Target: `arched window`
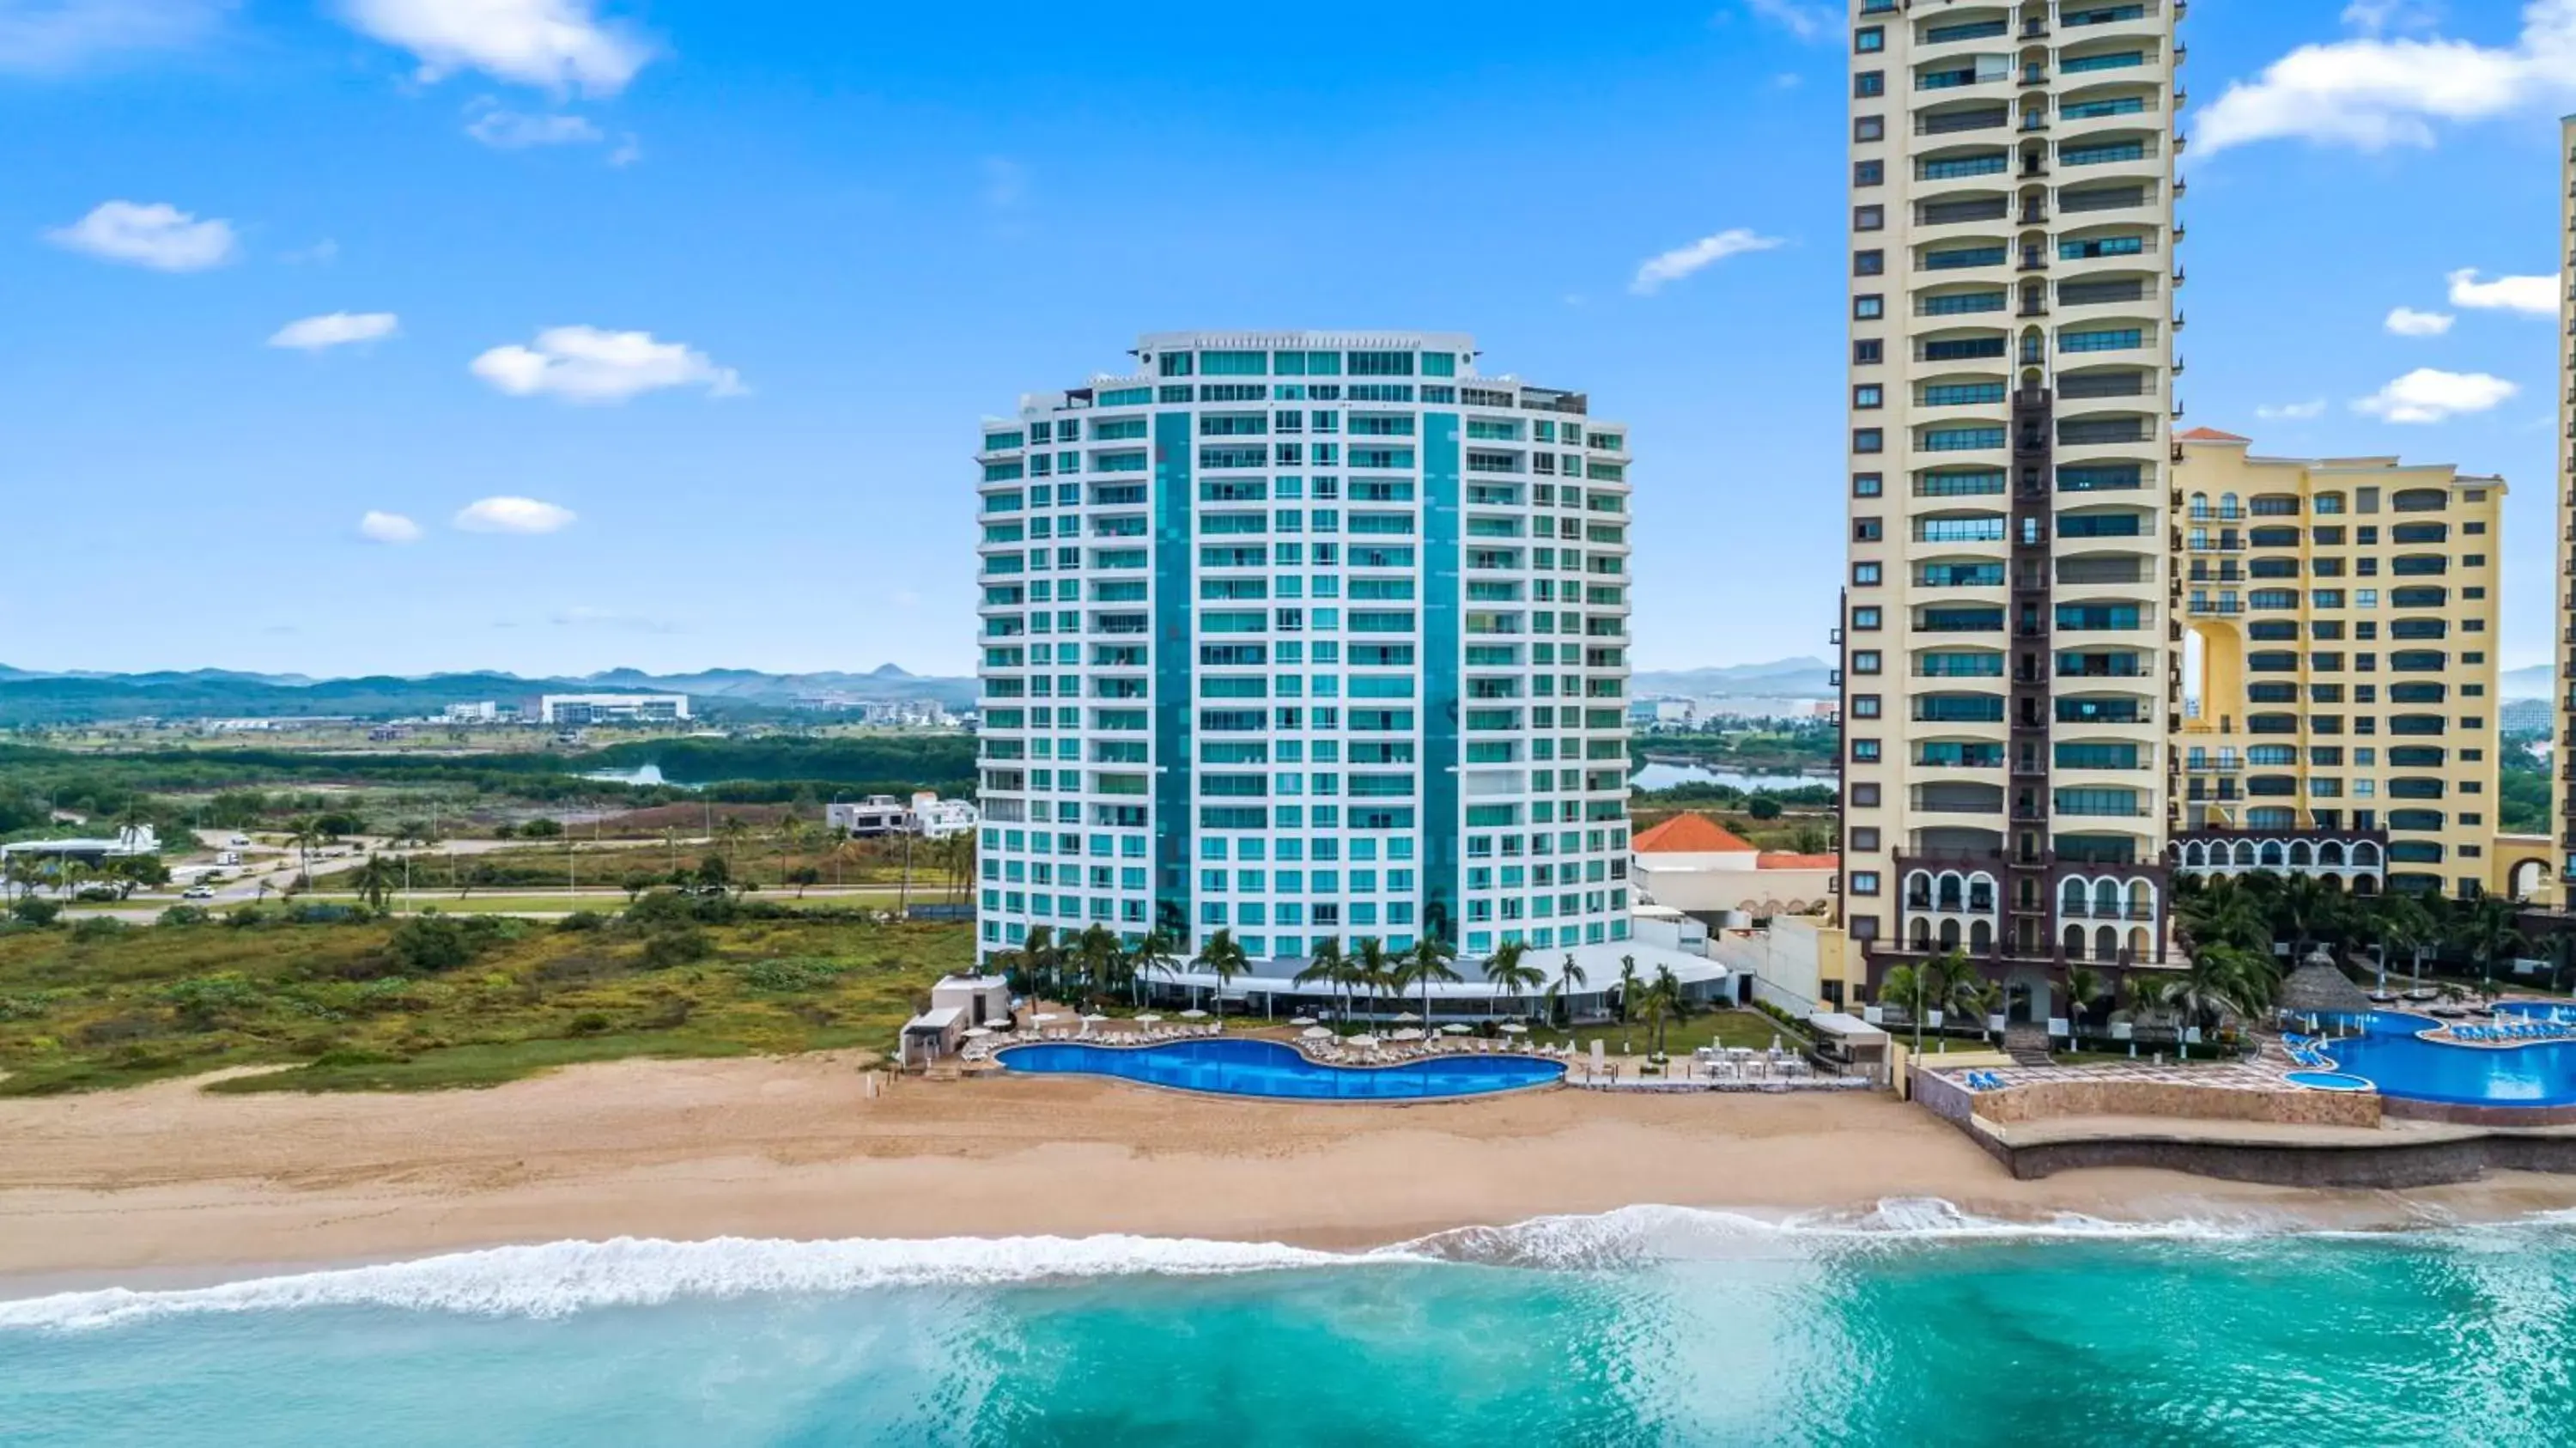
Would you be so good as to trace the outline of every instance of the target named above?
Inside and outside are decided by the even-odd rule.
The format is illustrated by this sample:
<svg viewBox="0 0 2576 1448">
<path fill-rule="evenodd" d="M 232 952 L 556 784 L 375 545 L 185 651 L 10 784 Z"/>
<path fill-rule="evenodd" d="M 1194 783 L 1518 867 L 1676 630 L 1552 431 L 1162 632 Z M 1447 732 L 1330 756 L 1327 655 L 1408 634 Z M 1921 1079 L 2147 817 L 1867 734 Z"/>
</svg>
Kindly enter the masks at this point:
<svg viewBox="0 0 2576 1448">
<path fill-rule="evenodd" d="M 2285 865 L 2285 852 L 2281 841 L 2264 841 L 2259 848 L 2259 862 L 2263 867 L 2277 869 Z"/>
<path fill-rule="evenodd" d="M 2346 850 L 2342 842 L 2329 840 L 2319 846 L 2318 861 L 2321 866 L 2340 868 L 2346 863 Z"/>
<path fill-rule="evenodd" d="M 2096 916 L 2103 918 L 2118 918 L 2121 904 L 2120 888 L 2116 880 L 2104 879 L 2096 882 L 2094 888 L 2094 903 Z"/>
<path fill-rule="evenodd" d="M 2115 959 L 2118 953 L 2118 932 L 2115 927 L 2105 925 L 2097 928 L 2095 936 L 2095 945 L 2098 958 L 2106 960 Z"/>
<path fill-rule="evenodd" d="M 2069 924 L 2063 929 L 2063 951 L 2070 960 L 2079 961 L 2085 959 L 2085 932 L 2081 925 Z"/>
<path fill-rule="evenodd" d="M 1929 949 L 1930 944 L 1930 926 L 1927 920 L 1919 916 L 1910 921 L 1908 934 L 1910 948 L 1920 951 Z"/>
<path fill-rule="evenodd" d="M 2142 962 L 2148 959 L 2151 953 L 2149 932 L 2143 927 L 2133 927 L 2129 933 L 2128 947 L 2132 961 Z"/>
<path fill-rule="evenodd" d="M 1937 909 L 1944 911 L 1957 911 L 1964 908 L 1962 877 L 1956 873 L 1945 872 L 1937 878 Z"/>
<path fill-rule="evenodd" d="M 1969 936 L 1971 950 L 1979 956 L 1991 953 L 1993 942 L 1993 928 L 1987 920 L 1979 919 L 1972 923 Z"/>
<path fill-rule="evenodd" d="M 2133 879 L 2128 886 L 2128 902 L 2132 919 L 2153 919 L 2155 900 L 2155 890 L 2152 883 L 2143 879 Z"/>
<path fill-rule="evenodd" d="M 1955 919 L 1945 919 L 1940 922 L 1938 934 L 1940 947 L 1945 951 L 1957 948 L 1961 940 L 1960 923 Z"/>
<path fill-rule="evenodd" d="M 1906 900 L 1908 907 L 1916 909 L 1929 909 L 1931 904 L 1931 878 L 1928 872 L 1918 870 L 1909 874 L 1906 880 Z"/>
<path fill-rule="evenodd" d="M 1973 912 L 1991 913 L 1995 907 L 1995 883 L 1992 877 L 1979 872 L 1968 879 L 1968 909 Z"/>
<path fill-rule="evenodd" d="M 2308 867 L 2314 864 L 2314 856 L 2311 844 L 2304 840 L 2291 842 L 2288 852 L 2288 863 L 2291 868 L 2296 869 Z"/>
<path fill-rule="evenodd" d="M 2079 916 L 2084 914 L 2087 904 L 2086 881 L 2077 877 L 2069 877 L 2061 885 L 2061 913 L 2072 916 Z"/>
<path fill-rule="evenodd" d="M 2381 853 L 2376 843 L 2367 840 L 2355 842 L 2352 848 L 2352 864 L 2358 867 L 2375 868 L 2381 864 Z"/>
</svg>

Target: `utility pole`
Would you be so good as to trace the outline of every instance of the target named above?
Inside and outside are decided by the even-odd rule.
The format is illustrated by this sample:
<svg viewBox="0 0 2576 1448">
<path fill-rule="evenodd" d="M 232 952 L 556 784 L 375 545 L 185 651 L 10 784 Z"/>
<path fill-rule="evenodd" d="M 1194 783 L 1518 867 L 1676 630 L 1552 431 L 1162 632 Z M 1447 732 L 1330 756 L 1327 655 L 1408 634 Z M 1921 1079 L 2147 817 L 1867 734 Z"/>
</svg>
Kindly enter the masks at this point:
<svg viewBox="0 0 2576 1448">
<path fill-rule="evenodd" d="M 913 833 L 907 826 L 904 836 L 904 850 L 899 887 L 899 903 L 897 918 L 899 924 L 908 914 L 908 897 Z"/>
</svg>

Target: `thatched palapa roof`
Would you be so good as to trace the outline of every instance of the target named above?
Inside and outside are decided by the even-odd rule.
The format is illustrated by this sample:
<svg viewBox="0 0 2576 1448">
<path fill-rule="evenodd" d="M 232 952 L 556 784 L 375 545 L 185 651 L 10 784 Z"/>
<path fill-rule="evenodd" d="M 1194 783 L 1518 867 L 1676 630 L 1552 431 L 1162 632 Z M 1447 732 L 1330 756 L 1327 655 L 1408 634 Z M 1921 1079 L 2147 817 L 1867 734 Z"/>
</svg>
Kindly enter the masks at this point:
<svg viewBox="0 0 2576 1448">
<path fill-rule="evenodd" d="M 2277 1002 L 2279 1010 L 2295 1015 L 2343 1015 L 2364 1013 L 2374 1009 L 2366 993 L 2334 964 L 2324 949 L 2315 949 L 2284 981 Z"/>
</svg>

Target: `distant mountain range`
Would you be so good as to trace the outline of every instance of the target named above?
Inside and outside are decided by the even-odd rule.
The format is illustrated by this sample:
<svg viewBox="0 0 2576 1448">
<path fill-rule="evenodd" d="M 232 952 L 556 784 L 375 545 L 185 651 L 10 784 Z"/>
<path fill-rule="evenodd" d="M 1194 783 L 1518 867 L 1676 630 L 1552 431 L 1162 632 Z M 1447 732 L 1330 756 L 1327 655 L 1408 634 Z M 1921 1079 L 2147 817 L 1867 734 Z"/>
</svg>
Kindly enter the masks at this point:
<svg viewBox="0 0 2576 1448">
<path fill-rule="evenodd" d="M 1640 671 L 1631 678 L 1633 697 L 1668 696 L 1697 699 L 1740 697 L 1822 699 L 1835 697 L 1838 692 L 1830 682 L 1831 664 L 1820 658 L 1801 656 L 1768 662 L 1672 671 Z"/>
<path fill-rule="evenodd" d="M 2507 700 L 2522 699 L 2550 699 L 2553 695 L 2553 679 L 2551 665 L 2541 664 L 2500 672 L 2499 685 L 2501 696 Z"/>
<path fill-rule="evenodd" d="M 447 704 L 489 701 L 532 705 L 538 694 L 575 692 L 677 692 L 691 695 L 693 712 L 714 718 L 763 716 L 825 708 L 835 703 L 934 700 L 951 709 L 970 708 L 978 692 L 975 679 L 915 676 L 889 663 L 867 673 L 822 672 L 780 675 L 732 668 L 663 676 L 625 667 L 578 677 L 532 678 L 493 672 L 322 679 L 212 669 L 125 674 L 91 671 L 35 672 L 0 665 L 0 726 L 102 722 L 140 718 L 355 716 L 386 719 L 434 713 Z"/>
</svg>

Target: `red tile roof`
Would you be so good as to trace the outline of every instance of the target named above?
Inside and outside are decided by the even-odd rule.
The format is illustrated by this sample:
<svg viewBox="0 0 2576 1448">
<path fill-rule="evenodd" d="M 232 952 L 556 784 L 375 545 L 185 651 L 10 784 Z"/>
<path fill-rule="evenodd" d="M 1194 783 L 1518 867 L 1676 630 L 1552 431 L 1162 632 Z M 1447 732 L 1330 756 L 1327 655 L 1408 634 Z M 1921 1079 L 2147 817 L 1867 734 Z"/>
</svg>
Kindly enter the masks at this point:
<svg viewBox="0 0 2576 1448">
<path fill-rule="evenodd" d="M 1782 852 L 1765 852 L 1757 859 L 1757 867 L 1761 869 L 1806 870 L 1827 870 L 1839 868 L 1839 856 L 1833 853 L 1805 854 Z"/>
<path fill-rule="evenodd" d="M 2251 439 L 2238 435 L 2206 427 L 2196 427 L 2179 435 L 2183 440 L 2249 443 Z"/>
<path fill-rule="evenodd" d="M 1639 853 L 1712 853 L 1755 852 L 1755 847 L 1705 815 L 1695 812 L 1684 812 L 1635 836 L 1631 847 Z"/>
</svg>

